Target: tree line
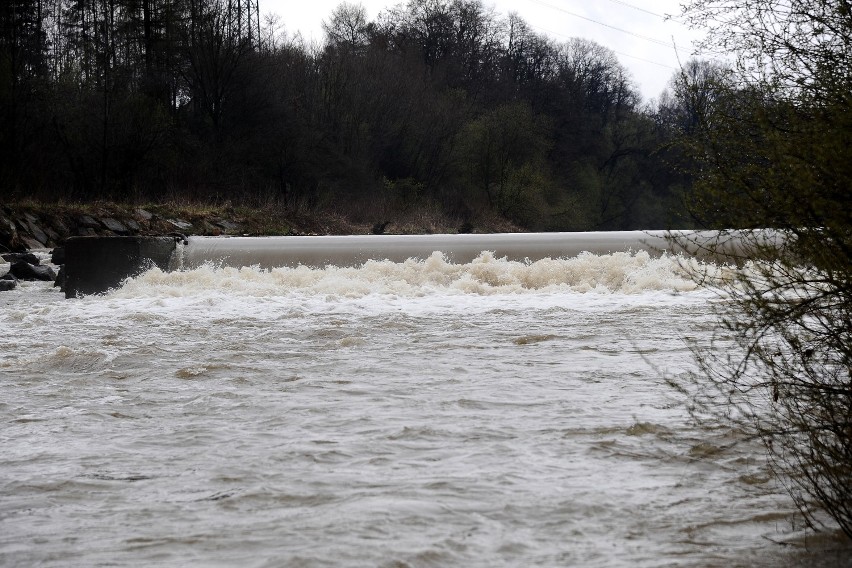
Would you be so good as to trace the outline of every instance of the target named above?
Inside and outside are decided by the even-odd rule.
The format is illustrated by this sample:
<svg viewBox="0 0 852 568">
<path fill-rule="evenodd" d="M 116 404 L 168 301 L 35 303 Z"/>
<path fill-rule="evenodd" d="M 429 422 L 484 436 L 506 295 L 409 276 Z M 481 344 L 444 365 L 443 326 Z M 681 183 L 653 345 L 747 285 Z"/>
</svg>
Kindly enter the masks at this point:
<svg viewBox="0 0 852 568">
<path fill-rule="evenodd" d="M 681 197 L 691 178 L 676 166 L 677 154 L 668 144 L 677 131 L 663 108 L 646 106 L 613 51 L 580 37 L 559 43 L 533 31 L 517 14 L 499 15 L 478 0 L 415 0 L 386 10 L 370 22 L 362 5 L 341 3 L 324 22 L 325 42 L 313 45 L 283 33 L 274 18 L 261 19 L 256 0 L 9 0 L 0 7 L 2 34 L 0 46 L 0 187 L 6 197 L 80 201 L 100 199 L 123 201 L 178 199 L 248 203 L 273 201 L 288 207 L 333 208 L 367 212 L 377 202 L 397 209 L 429 204 L 464 219 L 487 210 L 537 231 L 654 228 L 689 224 Z M 670 99 L 669 110 L 684 101 Z"/>
</svg>

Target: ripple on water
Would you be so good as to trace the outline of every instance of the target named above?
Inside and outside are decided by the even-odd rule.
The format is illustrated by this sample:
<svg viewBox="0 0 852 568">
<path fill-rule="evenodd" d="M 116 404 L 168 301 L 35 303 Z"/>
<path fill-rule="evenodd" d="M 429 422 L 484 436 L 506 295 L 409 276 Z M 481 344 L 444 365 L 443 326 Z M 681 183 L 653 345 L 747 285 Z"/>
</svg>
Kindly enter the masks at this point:
<svg viewBox="0 0 852 568">
<path fill-rule="evenodd" d="M 687 368 L 681 336 L 706 334 L 713 319 L 703 292 L 668 293 L 662 265 L 623 258 L 643 274 L 660 269 L 644 290 L 611 260 L 537 266 L 541 286 L 525 268 L 485 259 L 463 278 L 435 257 L 422 266 L 370 266 L 365 273 L 300 270 L 265 273 L 255 270 L 148 275 L 106 298 L 48 301 L 31 316 L 33 298 L 2 299 L 0 350 L 2 445 L 0 558 L 8 565 L 435 566 L 597 566 L 720 565 L 791 566 L 839 559 L 829 538 L 814 555 L 800 547 L 813 544 L 792 523 L 794 508 L 766 471 L 760 444 L 730 444 L 736 435 L 702 431 L 672 397 L 658 370 Z M 567 291 L 558 270 L 590 270 Z M 578 294 L 580 285 L 597 291 Z"/>
</svg>

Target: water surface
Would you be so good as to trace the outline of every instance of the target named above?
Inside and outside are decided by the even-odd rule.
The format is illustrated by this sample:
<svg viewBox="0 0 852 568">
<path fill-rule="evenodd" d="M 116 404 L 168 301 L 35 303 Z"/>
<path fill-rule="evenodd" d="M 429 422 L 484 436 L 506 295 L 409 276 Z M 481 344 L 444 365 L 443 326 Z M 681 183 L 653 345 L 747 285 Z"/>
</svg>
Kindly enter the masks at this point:
<svg viewBox="0 0 852 568">
<path fill-rule="evenodd" d="M 465 265 L 452 264 L 437 254 L 424 261 L 367 263 L 359 268 L 236 269 L 207 266 L 184 272 L 151 271 L 107 295 L 69 300 L 44 283 L 28 283 L 0 296 L 0 449 L 0 565 L 81 566 L 197 565 L 202 566 L 748 566 L 843 565 L 849 551 L 833 537 L 806 536 L 785 493 L 769 475 L 760 445 L 738 441 L 738 432 L 697 428 L 666 381 L 693 368 L 685 340 L 708 342 L 716 329 L 711 307 L 720 300 L 683 277 L 674 258 L 621 253 L 528 263 L 510 262 L 485 254 Z"/>
</svg>

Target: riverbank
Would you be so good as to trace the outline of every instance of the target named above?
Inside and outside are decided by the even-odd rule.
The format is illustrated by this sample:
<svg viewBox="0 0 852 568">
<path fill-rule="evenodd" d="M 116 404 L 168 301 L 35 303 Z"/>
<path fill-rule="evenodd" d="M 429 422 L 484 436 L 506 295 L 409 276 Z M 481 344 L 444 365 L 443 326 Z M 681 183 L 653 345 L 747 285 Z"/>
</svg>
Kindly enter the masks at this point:
<svg viewBox="0 0 852 568">
<path fill-rule="evenodd" d="M 65 204 L 46 204 L 35 202 L 3 204 L 0 208 L 0 251 L 19 251 L 60 246 L 70 236 L 89 236 L 166 235 L 171 234 L 219 236 L 226 235 L 267 236 L 369 234 L 374 233 L 403 234 L 519 232 L 523 230 L 500 217 L 481 217 L 470 220 L 457 219 L 430 208 L 414 209 L 371 220 L 356 219 L 335 211 L 298 211 L 274 205 L 253 208 L 240 206 L 186 203 L 124 204 L 108 202 Z"/>
</svg>

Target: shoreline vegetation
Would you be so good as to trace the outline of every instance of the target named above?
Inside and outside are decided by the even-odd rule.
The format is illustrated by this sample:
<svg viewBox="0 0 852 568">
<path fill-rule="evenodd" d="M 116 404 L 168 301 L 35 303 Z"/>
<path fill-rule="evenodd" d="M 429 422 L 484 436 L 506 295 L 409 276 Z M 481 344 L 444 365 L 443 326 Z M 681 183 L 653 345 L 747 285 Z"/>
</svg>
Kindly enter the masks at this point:
<svg viewBox="0 0 852 568">
<path fill-rule="evenodd" d="M 0 206 L 0 252 L 22 252 L 26 250 L 61 246 L 69 236 L 83 236 L 167 235 L 171 234 L 217 236 L 235 235 L 260 236 L 372 234 L 403 234 L 524 232 L 522 228 L 496 215 L 486 215 L 466 220 L 448 215 L 437 208 L 423 207 L 400 211 L 382 211 L 384 216 L 335 211 L 299 211 L 272 202 L 252 207 L 227 203 L 216 204 L 185 202 L 142 203 L 138 204 L 103 201 L 87 203 L 70 203 L 48 204 L 35 201 L 22 201 Z"/>
<path fill-rule="evenodd" d="M 693 179 L 675 142 L 696 115 L 682 92 L 669 89 L 656 101 L 644 101 L 629 72 L 611 49 L 579 36 L 558 41 L 536 31 L 517 14 L 499 14 L 480 0 L 418 0 L 389 6 L 371 21 L 362 5 L 343 2 L 324 19 L 325 37 L 318 44 L 287 34 L 282 22 L 256 20 L 255 2 L 211 0 L 58 0 L 54 2 L 16 0 L 0 4 L 0 163 L 0 191 L 6 204 L 31 200 L 46 203 L 226 203 L 264 208 L 272 202 L 276 218 L 283 216 L 294 231 L 318 233 L 340 230 L 338 217 L 367 228 L 390 221 L 389 230 L 426 232 L 472 225 L 517 226 L 529 231 L 639 230 L 678 227 L 691 223 L 687 200 Z M 291 213 L 304 211 L 318 220 L 316 225 Z"/>
</svg>

